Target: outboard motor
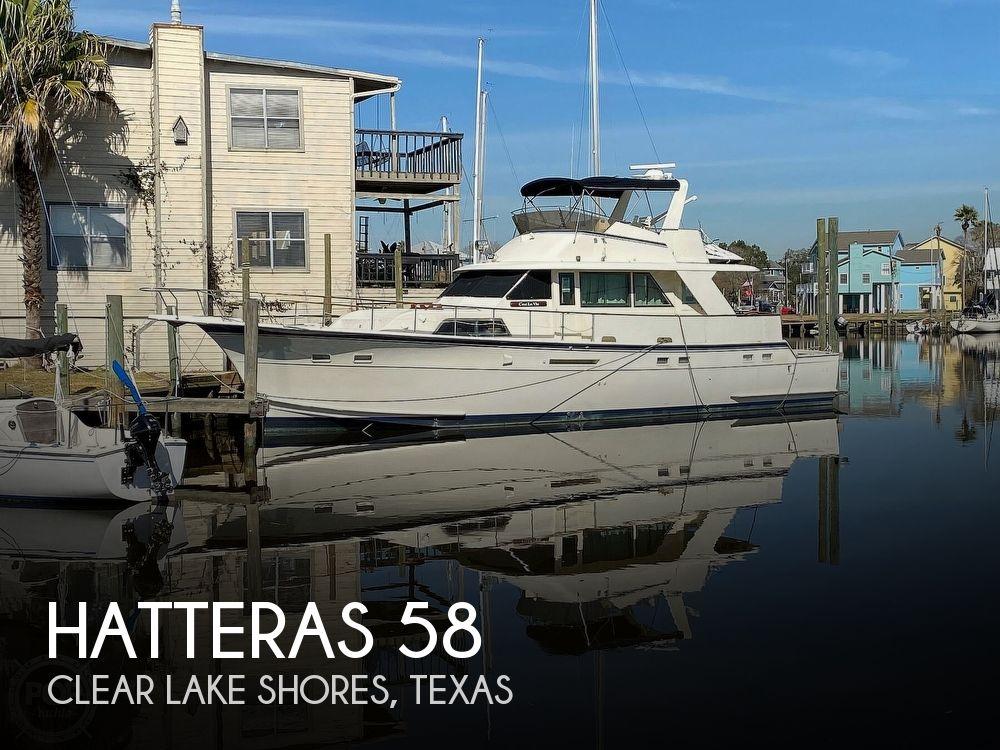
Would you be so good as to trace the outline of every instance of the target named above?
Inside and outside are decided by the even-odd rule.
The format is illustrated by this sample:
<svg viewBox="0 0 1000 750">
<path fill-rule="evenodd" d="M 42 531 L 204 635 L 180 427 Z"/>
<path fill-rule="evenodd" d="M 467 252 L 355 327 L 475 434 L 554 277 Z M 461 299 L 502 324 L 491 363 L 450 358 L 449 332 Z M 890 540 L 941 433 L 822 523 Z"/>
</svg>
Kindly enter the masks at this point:
<svg viewBox="0 0 1000 750">
<path fill-rule="evenodd" d="M 139 413 L 128 426 L 130 435 L 125 444 L 125 464 L 122 469 L 122 484 L 133 484 L 136 470 L 145 465 L 150 481 L 150 486 L 159 501 L 163 501 L 170 490 L 169 476 L 157 465 L 156 452 L 162 430 L 157 419 L 148 413 Z"/>
<path fill-rule="evenodd" d="M 156 418 L 149 414 L 133 381 L 118 361 L 113 361 L 112 368 L 119 379 L 128 390 L 137 406 L 138 413 L 129 426 L 130 435 L 125 444 L 125 462 L 121 475 L 122 483 L 128 485 L 133 484 L 136 470 L 145 465 L 150 482 L 150 487 L 155 496 L 158 505 L 166 505 L 171 488 L 169 475 L 157 466 L 156 453 L 162 428 Z"/>
</svg>

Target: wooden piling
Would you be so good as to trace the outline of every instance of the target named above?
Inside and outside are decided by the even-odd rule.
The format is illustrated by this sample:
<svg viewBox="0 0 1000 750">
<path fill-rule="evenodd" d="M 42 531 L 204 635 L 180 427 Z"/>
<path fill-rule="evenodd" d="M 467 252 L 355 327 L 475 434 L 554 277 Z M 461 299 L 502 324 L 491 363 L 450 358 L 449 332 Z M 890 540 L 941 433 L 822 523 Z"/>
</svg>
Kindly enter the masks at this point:
<svg viewBox="0 0 1000 750">
<path fill-rule="evenodd" d="M 246 305 L 251 293 L 250 278 L 250 248 L 249 239 L 243 238 L 241 241 L 241 261 L 242 293 L 242 299 L 245 311 Z"/>
<path fill-rule="evenodd" d="M 57 355 L 60 375 L 60 387 L 64 398 L 71 394 L 70 385 L 69 359 L 66 352 L 61 352 Z M 68 305 L 60 303 L 56 305 L 56 333 L 60 335 L 68 333 Z"/>
<path fill-rule="evenodd" d="M 254 402 L 257 398 L 257 384 L 259 327 L 259 300 L 253 299 L 247 299 L 243 310 L 244 324 L 244 399 Z"/>
<path fill-rule="evenodd" d="M 177 327 L 167 324 L 167 337 L 170 383 L 168 395 L 172 397 L 178 397 L 182 395 L 180 391 L 180 368 L 178 331 Z M 179 413 L 170 412 L 168 428 L 171 434 L 176 435 L 180 433 L 181 425 L 181 417 Z M 176 307 L 169 304 L 166 308 L 167 315 L 176 315 Z"/>
<path fill-rule="evenodd" d="M 332 241 L 331 234 L 327 233 L 324 236 L 324 289 L 322 321 L 323 325 L 329 325 L 332 320 Z"/>
<path fill-rule="evenodd" d="M 839 298 L 839 264 L 838 237 L 839 221 L 837 217 L 831 217 L 827 219 L 828 233 L 827 249 L 829 254 L 828 259 L 827 310 L 827 337 L 828 345 L 833 349 L 838 349 L 839 335 L 835 324 L 839 314 L 837 302 Z"/>
<path fill-rule="evenodd" d="M 818 333 L 818 341 L 820 349 L 827 349 L 829 341 L 826 321 L 827 309 L 827 236 L 825 219 L 819 218 L 816 223 L 817 243 L 817 283 L 816 310 Z"/>
<path fill-rule="evenodd" d="M 403 307 L 403 273 L 402 250 L 397 242 L 394 249 L 394 275 L 395 297 L 397 309 Z"/>
<path fill-rule="evenodd" d="M 117 361 L 124 365 L 124 331 L 123 304 L 121 295 L 106 295 L 106 349 L 107 355 L 106 388 L 111 397 L 109 417 L 111 426 L 116 425 L 125 412 L 123 406 L 125 395 L 124 385 L 120 382 L 111 369 L 113 362 Z"/>
</svg>

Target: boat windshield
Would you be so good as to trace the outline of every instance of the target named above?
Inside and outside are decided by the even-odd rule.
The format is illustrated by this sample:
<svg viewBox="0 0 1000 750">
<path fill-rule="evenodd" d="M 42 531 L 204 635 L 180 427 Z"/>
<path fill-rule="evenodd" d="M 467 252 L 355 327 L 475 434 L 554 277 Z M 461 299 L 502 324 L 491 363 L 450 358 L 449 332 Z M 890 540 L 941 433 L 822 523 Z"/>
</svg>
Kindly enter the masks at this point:
<svg viewBox="0 0 1000 750">
<path fill-rule="evenodd" d="M 577 207 L 537 207 L 533 205 L 512 212 L 512 218 L 518 234 L 537 232 L 566 230 L 596 233 L 603 233 L 610 227 L 611 221 L 603 214 Z"/>
<path fill-rule="evenodd" d="M 442 293 L 441 297 L 466 297 L 503 298 L 523 275 L 525 271 L 511 270 L 477 270 L 458 274 L 454 280 Z"/>
</svg>

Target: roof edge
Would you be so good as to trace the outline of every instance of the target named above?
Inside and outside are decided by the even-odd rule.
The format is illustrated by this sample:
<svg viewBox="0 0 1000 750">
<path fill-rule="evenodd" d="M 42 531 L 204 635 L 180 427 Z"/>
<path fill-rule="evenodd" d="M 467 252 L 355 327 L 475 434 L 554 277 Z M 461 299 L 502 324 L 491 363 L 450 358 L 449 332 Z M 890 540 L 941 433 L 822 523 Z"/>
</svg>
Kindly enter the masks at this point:
<svg viewBox="0 0 1000 750">
<path fill-rule="evenodd" d="M 355 79 L 388 86 L 399 86 L 402 82 L 400 78 L 390 75 L 299 62 L 205 51 L 205 59 L 210 60 L 265 67 L 274 67 Z M 96 35 L 110 46 L 141 51 L 151 51 L 153 46 L 149 43 L 105 35 Z"/>
</svg>

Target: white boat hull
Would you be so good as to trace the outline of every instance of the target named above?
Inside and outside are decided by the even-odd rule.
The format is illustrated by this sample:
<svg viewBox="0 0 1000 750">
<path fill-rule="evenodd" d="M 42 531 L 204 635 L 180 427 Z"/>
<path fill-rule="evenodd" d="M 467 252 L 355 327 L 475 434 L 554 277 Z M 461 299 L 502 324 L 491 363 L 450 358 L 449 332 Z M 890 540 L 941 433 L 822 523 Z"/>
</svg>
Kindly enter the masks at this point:
<svg viewBox="0 0 1000 750">
<path fill-rule="evenodd" d="M 980 318 L 961 318 L 951 321 L 950 325 L 953 330 L 958 333 L 979 334 L 1000 332 L 1000 317 Z"/>
<path fill-rule="evenodd" d="M 259 461 L 257 485 L 268 489 L 269 502 L 260 512 L 265 536 L 291 543 L 320 536 L 382 533 L 404 528 L 398 535 L 422 546 L 447 542 L 440 534 L 458 534 L 467 544 L 479 534 L 493 538 L 513 532 L 508 518 L 500 525 L 463 524 L 462 519 L 525 508 L 553 507 L 564 521 L 577 515 L 565 510 L 581 498 L 603 498 L 600 513 L 586 516 L 613 525 L 637 518 L 654 517 L 679 505 L 688 513 L 778 502 L 781 497 L 783 479 L 798 458 L 834 455 L 839 451 L 837 419 L 828 413 L 793 420 L 721 420 L 555 430 L 528 430 L 412 443 L 400 439 L 357 445 L 262 448 Z M 200 485 L 178 492 L 183 501 L 214 485 L 214 496 L 222 498 L 230 479 L 223 473 L 199 479 Z M 215 541 L 237 542 L 246 537 L 244 528 L 213 523 Z M 533 536 L 519 527 L 513 538 Z M 241 517 L 228 511 L 219 515 L 226 519 Z M 413 526 L 427 524 L 419 538 Z"/>
<path fill-rule="evenodd" d="M 322 418 L 435 426 L 506 424 L 584 419 L 631 418 L 642 416 L 703 416 L 721 412 L 755 412 L 813 405 L 829 406 L 837 391 L 839 354 L 792 350 L 785 342 L 689 346 L 667 344 L 651 346 L 466 337 L 262 326 L 259 332 L 258 391 L 270 400 L 269 421 Z M 197 323 L 222 347 L 241 375 L 245 374 L 241 323 Z"/>
<path fill-rule="evenodd" d="M 0 498 L 37 499 L 67 499 L 108 500 L 143 502 L 151 499 L 150 482 L 145 467 L 138 467 L 132 485 L 122 485 L 121 472 L 125 462 L 124 446 L 120 443 L 109 447 L 83 446 L 77 448 L 54 445 L 0 446 Z M 176 486 L 182 476 L 187 445 L 183 440 L 163 438 L 158 446 L 156 458 L 160 467 L 170 475 L 171 486 Z"/>
</svg>

